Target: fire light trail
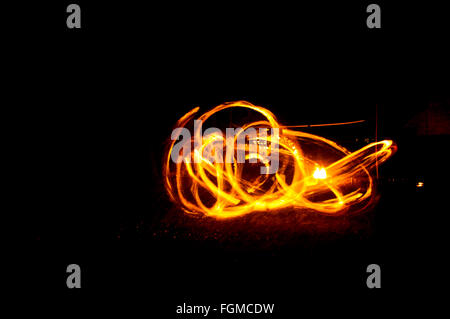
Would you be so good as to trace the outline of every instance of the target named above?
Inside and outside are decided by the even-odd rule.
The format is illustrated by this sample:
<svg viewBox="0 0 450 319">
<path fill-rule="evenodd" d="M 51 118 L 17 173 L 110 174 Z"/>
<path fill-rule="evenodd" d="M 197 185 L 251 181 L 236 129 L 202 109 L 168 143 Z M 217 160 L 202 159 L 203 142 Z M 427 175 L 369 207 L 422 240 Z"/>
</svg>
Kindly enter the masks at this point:
<svg viewBox="0 0 450 319">
<path fill-rule="evenodd" d="M 288 126 L 281 126 L 284 128 L 300 128 L 319 127 L 330 126 L 347 125 L 361 123 L 365 122 L 365 120 L 356 120 L 358 121 L 345 122 L 335 123 L 317 124 L 300 125 Z"/>
<path fill-rule="evenodd" d="M 338 214 L 346 212 L 351 208 L 365 209 L 375 198 L 374 182 L 370 172 L 375 165 L 384 162 L 395 152 L 396 148 L 392 141 L 386 140 L 369 144 L 355 152 L 351 152 L 332 141 L 319 136 L 291 129 L 278 123 L 275 117 L 268 109 L 243 101 L 220 104 L 197 118 L 203 123 L 224 109 L 245 108 L 255 111 L 262 119 L 243 125 L 241 129 L 257 128 L 279 129 L 279 137 L 274 139 L 272 135 L 259 135 L 248 138 L 248 142 L 244 147 L 246 161 L 256 156 L 258 163 L 238 163 L 236 154 L 241 146 L 236 143 L 240 133 L 230 137 L 215 133 L 209 134 L 198 148 L 187 154 L 180 154 L 183 160 L 175 164 L 171 159 L 178 136 L 172 136 L 173 140 L 167 145 L 163 170 L 165 187 L 172 201 L 178 204 L 185 212 L 213 217 L 219 219 L 236 217 L 259 211 L 276 211 L 285 208 L 291 208 L 295 210 L 308 209 L 327 214 Z M 270 164 L 264 156 L 251 153 L 249 145 L 253 143 L 262 147 L 268 156 L 277 155 L 279 159 L 279 167 L 275 174 L 260 174 L 259 165 L 267 168 Z M 224 148 L 230 144 L 235 146 L 231 161 L 220 162 L 217 152 L 213 162 L 210 157 L 204 156 L 204 150 L 213 145 Z M 185 114 L 177 123 L 175 127 L 180 128 L 188 126 L 198 111 L 198 107 Z M 185 142 L 194 145 L 194 138 Z M 259 168 L 256 174 L 255 165 Z"/>
</svg>

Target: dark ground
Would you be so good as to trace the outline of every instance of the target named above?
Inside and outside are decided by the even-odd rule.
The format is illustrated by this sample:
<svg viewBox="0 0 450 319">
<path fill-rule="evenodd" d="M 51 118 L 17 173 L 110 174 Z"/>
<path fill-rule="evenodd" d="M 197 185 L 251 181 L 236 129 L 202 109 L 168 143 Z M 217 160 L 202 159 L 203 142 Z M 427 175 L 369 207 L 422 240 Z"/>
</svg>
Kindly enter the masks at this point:
<svg viewBox="0 0 450 319">
<path fill-rule="evenodd" d="M 24 271 L 29 279 L 21 288 L 30 299 L 32 311 L 59 315 L 71 314 L 166 318 L 175 316 L 175 306 L 187 302 L 194 304 L 247 303 L 276 303 L 276 318 L 341 315 L 352 317 L 422 313 L 431 317 L 440 301 L 438 291 L 447 273 L 446 253 L 447 221 L 446 186 L 448 135 L 419 137 L 404 125 L 433 102 L 449 109 L 448 52 L 448 19 L 443 8 L 428 4 L 412 5 L 377 2 L 382 8 L 382 30 L 365 29 L 366 3 L 301 5 L 278 3 L 244 5 L 228 2 L 213 8 L 212 4 L 141 4 L 81 1 L 83 25 L 81 30 L 65 30 L 65 3 L 34 5 L 23 14 L 34 27 L 24 27 L 24 35 L 17 38 L 17 71 L 11 81 L 18 89 L 14 105 L 16 134 L 26 155 L 18 159 L 20 184 L 26 191 L 13 210 L 32 223 L 31 239 L 17 260 L 31 268 Z M 362 128 L 326 132 L 342 140 L 358 136 L 374 138 L 375 108 L 378 104 L 379 137 L 396 140 L 398 151 L 380 170 L 379 203 L 372 211 L 358 215 L 330 217 L 307 213 L 297 216 L 288 211 L 274 217 L 262 215 L 223 223 L 189 218 L 176 211 L 167 200 L 162 185 L 160 165 L 164 143 L 177 119 L 197 104 L 204 110 L 224 102 L 243 99 L 270 108 L 285 125 L 368 120 Z M 72 262 L 82 266 L 82 290 L 67 290 L 65 267 Z M 365 286 L 367 264 L 378 263 L 382 270 L 382 289 L 370 290 Z M 258 226 L 262 218 L 271 219 L 271 226 Z M 414 187 L 418 180 L 426 181 L 423 190 Z"/>
</svg>

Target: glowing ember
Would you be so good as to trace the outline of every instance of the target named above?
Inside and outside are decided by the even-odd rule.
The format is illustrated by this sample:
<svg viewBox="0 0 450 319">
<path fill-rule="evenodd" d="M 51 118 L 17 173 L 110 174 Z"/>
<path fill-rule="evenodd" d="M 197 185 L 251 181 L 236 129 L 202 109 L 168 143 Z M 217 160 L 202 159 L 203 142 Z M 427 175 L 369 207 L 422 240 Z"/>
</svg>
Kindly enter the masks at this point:
<svg viewBox="0 0 450 319">
<path fill-rule="evenodd" d="M 327 177 L 326 170 L 324 168 L 320 168 L 320 169 L 317 167 L 313 174 L 313 177 L 316 179 L 326 179 Z"/>
<path fill-rule="evenodd" d="M 198 117 L 203 123 L 219 112 L 228 109 L 245 108 L 256 112 L 255 117 L 263 118 L 242 125 L 243 131 L 251 128 L 260 129 L 259 134 L 247 138 L 245 147 L 238 143 L 241 133 L 226 137 L 216 132 L 205 133 L 199 146 L 195 136 L 181 143 L 190 147 L 188 152 L 182 152 L 174 146 L 181 135 L 180 130 L 190 125 L 199 109 L 195 108 L 182 117 L 177 124 L 165 154 L 164 173 L 164 183 L 171 200 L 179 205 L 185 212 L 204 215 L 217 218 L 231 218 L 258 211 L 276 211 L 286 207 L 297 210 L 308 209 L 327 214 L 336 214 L 345 212 L 354 207 L 360 209 L 367 207 L 374 199 L 374 184 L 370 169 L 386 160 L 392 155 L 396 148 L 392 141 L 386 140 L 370 144 L 355 152 L 351 152 L 332 141 L 316 135 L 294 130 L 280 124 L 269 110 L 244 101 L 239 101 L 220 105 Z M 264 167 L 268 171 L 275 157 L 279 161 L 276 172 L 264 174 Z M 280 135 L 262 134 L 261 129 L 277 129 Z M 246 162 L 239 161 L 239 154 L 243 150 Z M 226 149 L 226 160 L 221 160 L 220 153 Z M 259 153 L 255 154 L 250 150 L 257 145 Z M 173 154 L 181 157 L 179 161 L 173 162 Z M 230 145 L 235 147 L 231 153 L 227 150 Z M 195 134 L 202 134 L 194 128 Z"/>
</svg>

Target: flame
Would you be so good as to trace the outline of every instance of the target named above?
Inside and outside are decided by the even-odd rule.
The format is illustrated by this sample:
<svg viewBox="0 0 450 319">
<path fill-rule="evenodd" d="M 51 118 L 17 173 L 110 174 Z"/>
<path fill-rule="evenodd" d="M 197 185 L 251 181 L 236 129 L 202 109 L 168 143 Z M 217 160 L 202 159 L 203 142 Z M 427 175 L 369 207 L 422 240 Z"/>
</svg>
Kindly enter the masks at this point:
<svg viewBox="0 0 450 319">
<path fill-rule="evenodd" d="M 225 163 L 214 162 L 203 156 L 204 150 L 213 144 L 225 146 L 229 143 L 236 145 L 236 137 L 227 138 L 214 133 L 203 137 L 202 144 L 189 154 L 182 154 L 183 160 L 178 163 L 172 161 L 171 156 L 177 137 L 167 145 L 163 170 L 165 187 L 171 200 L 179 205 L 185 212 L 204 215 L 220 219 L 241 216 L 258 211 L 276 211 L 283 208 L 308 209 L 327 214 L 336 214 L 346 212 L 349 208 L 359 206 L 366 207 L 374 200 L 374 183 L 370 169 L 388 159 L 394 152 L 396 148 L 391 139 L 369 144 L 355 152 L 351 152 L 332 141 L 316 135 L 290 129 L 286 126 L 282 126 L 268 109 L 243 101 L 238 101 L 219 105 L 198 117 L 203 123 L 212 116 L 225 109 L 244 108 L 257 112 L 263 119 L 243 125 L 242 129 L 264 127 L 270 129 L 275 128 L 279 129 L 279 139 L 273 139 L 271 135 L 265 136 L 258 135 L 252 142 L 264 145 L 276 144 L 279 157 L 279 169 L 273 174 L 251 173 L 253 164 L 222 161 Z M 177 123 L 176 128 L 187 127 L 198 111 L 198 107 L 185 114 Z M 248 144 L 245 148 L 247 160 L 255 156 L 260 166 L 269 166 L 268 160 L 256 154 L 250 154 Z M 194 138 L 187 142 L 194 144 Z"/>
<path fill-rule="evenodd" d="M 327 174 L 325 168 L 321 168 L 317 167 L 313 174 L 313 177 L 316 179 L 325 179 L 327 178 Z"/>
</svg>

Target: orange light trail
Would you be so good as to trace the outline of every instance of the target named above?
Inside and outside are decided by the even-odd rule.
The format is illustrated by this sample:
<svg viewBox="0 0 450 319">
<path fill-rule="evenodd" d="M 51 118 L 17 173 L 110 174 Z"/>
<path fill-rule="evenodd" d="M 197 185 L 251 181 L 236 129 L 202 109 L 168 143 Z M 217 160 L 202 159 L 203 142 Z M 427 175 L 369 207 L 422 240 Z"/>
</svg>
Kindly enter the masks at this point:
<svg viewBox="0 0 450 319">
<path fill-rule="evenodd" d="M 284 128 L 299 128 L 318 127 L 330 126 L 347 125 L 361 123 L 365 122 L 365 120 L 359 120 L 355 121 L 345 122 L 334 123 L 316 124 L 306 124 L 302 125 L 286 126 L 281 126 Z"/>
<path fill-rule="evenodd" d="M 279 138 L 275 139 L 270 135 L 266 136 L 258 135 L 249 139 L 245 149 L 245 160 L 256 156 L 258 163 L 237 163 L 236 153 L 240 147 L 237 143 L 237 136 L 227 137 L 214 133 L 204 137 L 199 149 L 194 149 L 188 154 L 182 154 L 183 160 L 178 163 L 172 162 L 171 157 L 178 136 L 168 143 L 164 158 L 163 170 L 165 187 L 171 200 L 180 206 L 186 213 L 203 215 L 220 219 L 242 216 L 253 212 L 270 211 L 275 212 L 284 208 L 291 208 L 295 210 L 307 209 L 326 214 L 338 214 L 347 212 L 352 208 L 363 209 L 373 202 L 375 197 L 374 181 L 370 171 L 374 166 L 387 160 L 395 151 L 396 147 L 390 139 L 369 144 L 353 153 L 332 141 L 320 136 L 291 129 L 278 123 L 275 115 L 266 108 L 243 101 L 238 101 L 219 105 L 198 117 L 203 123 L 219 112 L 228 109 L 245 108 L 256 112 L 255 117 L 263 118 L 243 125 L 241 129 L 255 128 L 279 129 Z M 249 150 L 250 142 L 266 148 L 267 155 L 277 155 L 279 159 L 279 167 L 275 174 L 260 174 L 259 166 L 270 166 L 264 156 L 252 154 Z M 225 150 L 226 144 L 234 145 L 233 161 L 212 161 L 203 154 L 208 147 L 218 143 Z M 177 121 L 176 128 L 188 127 L 199 110 L 198 106 Z M 194 138 L 186 142 L 194 145 Z M 272 144 L 277 145 L 275 149 L 269 148 Z M 257 173 L 254 165 L 258 167 Z"/>
</svg>

